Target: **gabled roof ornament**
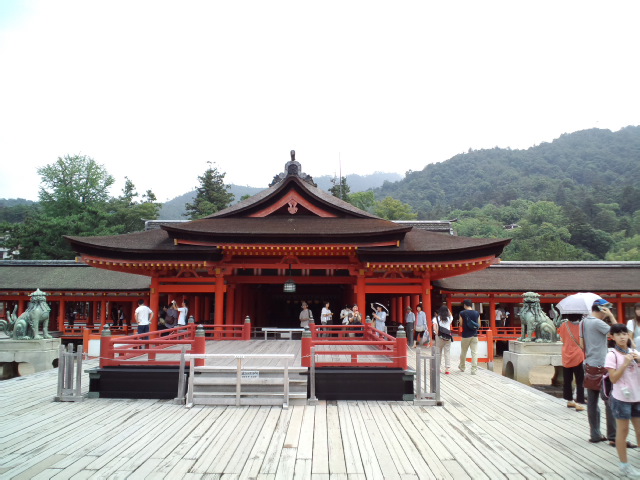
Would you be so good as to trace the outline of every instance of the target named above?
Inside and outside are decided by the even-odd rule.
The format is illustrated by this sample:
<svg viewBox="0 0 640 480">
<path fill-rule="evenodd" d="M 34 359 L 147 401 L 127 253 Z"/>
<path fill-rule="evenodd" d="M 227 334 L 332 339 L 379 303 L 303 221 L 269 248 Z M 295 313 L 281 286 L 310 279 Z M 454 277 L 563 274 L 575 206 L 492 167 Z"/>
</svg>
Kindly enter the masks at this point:
<svg viewBox="0 0 640 480">
<path fill-rule="evenodd" d="M 302 172 L 301 164 L 295 158 L 295 150 L 290 150 L 291 160 L 285 164 L 284 172 L 279 174 L 274 177 L 269 187 L 271 187 L 275 185 L 289 176 L 296 176 L 317 188 L 317 184 L 313 180 L 311 176 Z"/>
</svg>

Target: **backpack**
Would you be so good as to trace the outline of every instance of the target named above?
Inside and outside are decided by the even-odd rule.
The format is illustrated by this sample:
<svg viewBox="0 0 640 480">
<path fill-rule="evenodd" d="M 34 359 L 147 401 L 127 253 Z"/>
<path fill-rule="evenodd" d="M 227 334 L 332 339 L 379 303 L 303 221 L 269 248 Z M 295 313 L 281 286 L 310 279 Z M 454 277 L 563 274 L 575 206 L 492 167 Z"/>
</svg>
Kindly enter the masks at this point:
<svg viewBox="0 0 640 480">
<path fill-rule="evenodd" d="M 613 385 L 609 377 L 609 373 L 606 373 L 602 378 L 601 382 L 600 397 L 604 400 L 608 400 L 611 396 Z M 617 355 L 614 354 L 616 361 L 616 370 L 617 368 Z"/>
</svg>

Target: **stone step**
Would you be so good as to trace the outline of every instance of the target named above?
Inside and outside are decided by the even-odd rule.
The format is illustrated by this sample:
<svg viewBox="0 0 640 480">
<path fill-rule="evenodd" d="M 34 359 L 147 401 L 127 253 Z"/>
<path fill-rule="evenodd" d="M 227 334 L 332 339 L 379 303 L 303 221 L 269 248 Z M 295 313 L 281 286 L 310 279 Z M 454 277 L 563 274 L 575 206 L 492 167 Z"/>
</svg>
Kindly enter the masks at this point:
<svg viewBox="0 0 640 480">
<path fill-rule="evenodd" d="M 201 377 L 195 376 L 193 382 L 194 386 L 221 385 L 236 385 L 236 377 Z M 281 378 L 243 378 L 241 383 L 244 385 L 284 385 L 284 378 L 280 377 Z M 289 378 L 289 385 L 307 385 L 307 379 L 305 378 Z"/>
</svg>

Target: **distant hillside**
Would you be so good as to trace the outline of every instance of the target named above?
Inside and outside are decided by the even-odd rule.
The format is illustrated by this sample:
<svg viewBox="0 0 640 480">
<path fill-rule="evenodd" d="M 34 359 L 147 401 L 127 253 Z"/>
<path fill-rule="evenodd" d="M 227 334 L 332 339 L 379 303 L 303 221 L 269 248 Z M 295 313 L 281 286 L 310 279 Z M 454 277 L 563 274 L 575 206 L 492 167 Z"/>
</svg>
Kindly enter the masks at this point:
<svg viewBox="0 0 640 480">
<path fill-rule="evenodd" d="M 350 189 L 351 193 L 373 189 L 381 186 L 386 182 L 392 182 L 400 180 L 402 176 L 396 173 L 388 173 L 376 172 L 369 175 L 345 175 Z M 194 190 L 164 203 L 159 214 L 159 219 L 163 220 L 176 219 L 184 219 L 185 204 L 192 201 L 197 191 Z M 230 190 L 234 195 L 236 204 L 245 195 L 254 195 L 267 188 L 239 186 L 232 184 Z M 328 190 L 334 185 L 330 182 L 333 176 L 327 175 L 313 178 L 320 189 Z"/>
<path fill-rule="evenodd" d="M 599 129 L 591 129 L 563 135 L 550 143 L 544 143 L 525 150 L 495 149 L 470 151 L 439 163 L 427 165 L 422 171 L 410 172 L 402 181 L 387 183 L 375 190 L 376 198 L 393 197 L 411 205 L 422 220 L 441 218 L 455 209 L 469 209 L 490 204 L 501 206 L 516 199 L 553 201 L 560 205 L 581 205 L 585 203 L 619 203 L 622 211 L 632 212 L 637 208 L 640 180 L 640 126 L 630 126 L 615 132 Z"/>
</svg>

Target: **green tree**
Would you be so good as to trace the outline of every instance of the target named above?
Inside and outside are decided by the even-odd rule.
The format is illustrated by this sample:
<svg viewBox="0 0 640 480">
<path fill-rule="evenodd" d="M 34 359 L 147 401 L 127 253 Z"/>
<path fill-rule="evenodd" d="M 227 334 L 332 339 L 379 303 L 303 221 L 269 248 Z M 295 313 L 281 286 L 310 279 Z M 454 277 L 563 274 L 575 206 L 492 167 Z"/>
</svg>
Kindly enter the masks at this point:
<svg viewBox="0 0 640 480">
<path fill-rule="evenodd" d="M 345 201 L 349 201 L 349 196 L 350 188 L 344 176 L 340 177 L 340 181 L 338 181 L 338 178 L 334 176 L 331 180 L 333 186 L 328 190 L 332 195 Z"/>
<path fill-rule="evenodd" d="M 141 230 L 144 224 L 144 219 L 156 219 L 159 208 L 154 193 L 148 190 L 141 202 L 135 201 L 138 195 L 132 182 L 127 177 L 122 196 L 115 199 L 109 197 L 108 189 L 113 183 L 113 178 L 105 168 L 87 156 L 64 156 L 53 163 L 37 170 L 41 177 L 40 204 L 30 212 L 22 223 L 3 225 L 4 235 L 2 245 L 10 251 L 18 251 L 20 259 L 73 259 L 75 255 L 62 236 L 89 236 L 112 235 Z"/>
<path fill-rule="evenodd" d="M 234 195 L 228 191 L 230 187 L 224 184 L 224 178 L 227 173 L 220 173 L 215 166 L 212 166 L 211 162 L 207 162 L 209 167 L 202 176 L 199 176 L 200 186 L 196 188 L 196 196 L 192 202 L 185 205 L 186 214 L 191 219 L 195 219 L 202 218 L 217 212 L 229 206 L 234 199 Z"/>
<path fill-rule="evenodd" d="M 105 204 L 109 198 L 109 189 L 113 184 L 115 180 L 106 170 L 104 166 L 100 165 L 88 156 L 73 155 L 58 157 L 56 162 L 40 168 L 36 171 L 41 177 L 41 184 L 39 194 L 40 203 L 46 214 L 58 216 L 67 215 L 80 212 L 88 205 Z"/>
<path fill-rule="evenodd" d="M 634 235 L 633 237 L 624 239 L 614 245 L 611 251 L 606 256 L 606 260 L 615 261 L 640 261 L 640 235 Z"/>
<path fill-rule="evenodd" d="M 136 200 L 139 195 L 133 182 L 127 177 L 125 177 L 125 184 L 121 196 L 110 200 L 109 204 L 110 210 L 112 215 L 109 222 L 115 227 L 120 229 L 120 233 L 126 233 L 144 230 L 145 220 L 150 220 L 157 219 L 161 206 L 157 201 L 155 194 L 150 190 L 143 194 L 141 202 Z"/>
<path fill-rule="evenodd" d="M 417 219 L 417 214 L 413 212 L 412 207 L 409 205 L 391 197 L 387 197 L 374 205 L 374 211 L 375 215 L 388 220 L 412 220 Z"/>
<path fill-rule="evenodd" d="M 369 211 L 374 206 L 375 202 L 375 194 L 371 191 L 367 191 L 363 192 L 357 192 L 349 195 L 348 198 L 349 203 L 360 209 L 365 211 Z"/>
</svg>

